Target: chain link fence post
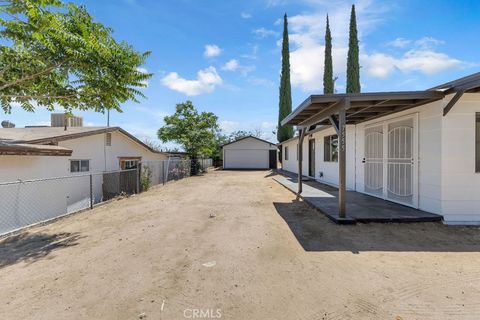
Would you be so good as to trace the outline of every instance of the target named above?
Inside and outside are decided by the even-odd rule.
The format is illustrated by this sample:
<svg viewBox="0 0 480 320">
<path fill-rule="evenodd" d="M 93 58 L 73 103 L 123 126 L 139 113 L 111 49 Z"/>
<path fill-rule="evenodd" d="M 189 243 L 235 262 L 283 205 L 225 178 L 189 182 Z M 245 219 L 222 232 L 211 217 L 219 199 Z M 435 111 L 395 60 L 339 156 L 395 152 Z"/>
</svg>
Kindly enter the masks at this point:
<svg viewBox="0 0 480 320">
<path fill-rule="evenodd" d="M 91 173 L 89 176 L 89 180 L 90 196 L 90 209 L 93 209 L 94 200 L 93 197 L 93 178 Z"/>
</svg>

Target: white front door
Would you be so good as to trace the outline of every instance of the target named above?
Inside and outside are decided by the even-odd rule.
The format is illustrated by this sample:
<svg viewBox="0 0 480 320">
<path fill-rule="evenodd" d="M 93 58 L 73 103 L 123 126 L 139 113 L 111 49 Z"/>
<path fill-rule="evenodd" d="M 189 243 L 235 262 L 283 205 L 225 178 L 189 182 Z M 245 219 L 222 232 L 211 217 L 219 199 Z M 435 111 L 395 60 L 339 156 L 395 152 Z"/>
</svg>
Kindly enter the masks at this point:
<svg viewBox="0 0 480 320">
<path fill-rule="evenodd" d="M 365 128 L 365 141 L 364 178 L 365 192 L 388 200 L 414 207 L 418 207 L 418 192 L 417 181 L 418 177 L 417 156 L 417 115 L 396 119 Z"/>
</svg>

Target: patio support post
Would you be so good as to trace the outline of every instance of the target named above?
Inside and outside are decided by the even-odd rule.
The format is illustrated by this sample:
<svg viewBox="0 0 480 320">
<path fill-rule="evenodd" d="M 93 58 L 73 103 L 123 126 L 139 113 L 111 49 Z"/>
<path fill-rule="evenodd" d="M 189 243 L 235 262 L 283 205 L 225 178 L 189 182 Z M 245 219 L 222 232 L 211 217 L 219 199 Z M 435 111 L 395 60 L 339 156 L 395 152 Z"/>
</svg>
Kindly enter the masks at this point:
<svg viewBox="0 0 480 320">
<path fill-rule="evenodd" d="M 297 199 L 301 194 L 303 190 L 302 189 L 302 172 L 303 152 L 303 143 L 306 130 L 306 128 L 300 128 L 299 131 L 298 153 L 298 182 Z"/>
<path fill-rule="evenodd" d="M 339 110 L 338 127 L 338 150 L 339 172 L 339 218 L 345 218 L 346 216 L 345 208 L 346 196 L 346 111 L 350 106 L 350 99 L 344 99 L 344 106 Z"/>
</svg>

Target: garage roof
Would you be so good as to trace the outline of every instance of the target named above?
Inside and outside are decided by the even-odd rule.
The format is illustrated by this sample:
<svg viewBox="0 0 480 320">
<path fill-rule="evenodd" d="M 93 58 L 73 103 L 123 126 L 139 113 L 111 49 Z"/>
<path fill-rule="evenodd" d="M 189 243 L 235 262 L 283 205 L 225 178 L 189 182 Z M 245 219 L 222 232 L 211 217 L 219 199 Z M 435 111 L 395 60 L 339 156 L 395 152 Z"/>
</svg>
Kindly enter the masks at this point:
<svg viewBox="0 0 480 320">
<path fill-rule="evenodd" d="M 243 140 L 248 138 L 252 138 L 271 145 L 275 146 L 277 144 L 268 141 L 266 140 L 261 139 L 252 135 L 248 135 L 248 136 L 243 137 L 228 143 L 221 145 L 222 148 L 227 145 L 229 145 Z"/>
</svg>

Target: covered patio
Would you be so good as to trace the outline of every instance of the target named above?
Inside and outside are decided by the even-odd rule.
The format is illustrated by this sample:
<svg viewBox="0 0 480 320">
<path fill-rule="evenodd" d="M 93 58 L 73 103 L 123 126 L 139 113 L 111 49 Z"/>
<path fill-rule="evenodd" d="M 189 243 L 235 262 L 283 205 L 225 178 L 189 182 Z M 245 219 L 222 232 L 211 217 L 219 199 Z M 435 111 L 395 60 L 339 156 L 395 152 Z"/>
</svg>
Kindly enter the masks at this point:
<svg viewBox="0 0 480 320">
<path fill-rule="evenodd" d="M 339 224 L 354 224 L 358 222 L 366 223 L 371 222 L 430 222 L 441 221 L 441 216 L 384 200 L 354 191 L 345 191 L 349 202 L 346 202 L 346 210 L 349 215 L 341 219 L 339 216 L 338 188 L 334 187 L 314 181 L 304 179 L 301 197 L 305 202 L 325 215 L 331 220 Z M 297 177 L 287 172 L 280 171 L 281 175 L 277 175 L 273 179 L 289 190 L 295 193 L 297 192 L 298 184 Z"/>
<path fill-rule="evenodd" d="M 304 188 L 301 178 L 303 157 L 303 142 L 307 132 L 318 125 L 333 126 L 338 136 L 338 191 L 335 191 L 335 196 L 311 201 L 317 202 L 319 208 L 339 223 L 350 223 L 355 220 L 362 220 L 368 216 L 370 220 L 383 221 L 391 221 L 396 220 L 392 214 L 403 220 L 424 215 L 422 211 L 389 202 L 385 200 L 346 190 L 346 125 L 353 125 L 368 121 L 443 99 L 445 95 L 445 90 L 436 89 L 424 91 L 389 92 L 342 94 L 312 95 L 280 123 L 284 125 L 292 125 L 298 128 L 298 176 L 295 180 L 297 196 L 309 197 L 302 193 Z M 445 115 L 458 99 L 452 100 L 445 108 Z M 441 216 L 433 215 L 436 221 Z"/>
</svg>

